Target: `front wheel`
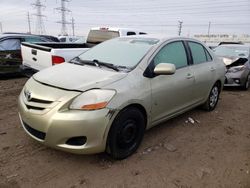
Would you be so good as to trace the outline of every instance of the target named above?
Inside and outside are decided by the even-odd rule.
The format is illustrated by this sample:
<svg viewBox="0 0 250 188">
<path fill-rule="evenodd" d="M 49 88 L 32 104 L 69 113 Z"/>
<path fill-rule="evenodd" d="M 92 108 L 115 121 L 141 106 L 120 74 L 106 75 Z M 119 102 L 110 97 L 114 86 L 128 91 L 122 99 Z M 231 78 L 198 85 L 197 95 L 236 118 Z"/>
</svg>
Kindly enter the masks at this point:
<svg viewBox="0 0 250 188">
<path fill-rule="evenodd" d="M 106 151 L 112 158 L 117 159 L 123 159 L 129 156 L 135 152 L 139 146 L 143 138 L 145 127 L 145 118 L 142 112 L 136 108 L 132 107 L 125 109 L 120 112 L 115 119 L 110 129 L 108 136 Z"/>
<path fill-rule="evenodd" d="M 203 108 L 208 111 L 210 111 L 214 110 L 218 102 L 220 93 L 220 88 L 218 83 L 216 83 L 212 88 L 210 92 L 209 96 L 207 100 L 203 105 Z"/>
</svg>

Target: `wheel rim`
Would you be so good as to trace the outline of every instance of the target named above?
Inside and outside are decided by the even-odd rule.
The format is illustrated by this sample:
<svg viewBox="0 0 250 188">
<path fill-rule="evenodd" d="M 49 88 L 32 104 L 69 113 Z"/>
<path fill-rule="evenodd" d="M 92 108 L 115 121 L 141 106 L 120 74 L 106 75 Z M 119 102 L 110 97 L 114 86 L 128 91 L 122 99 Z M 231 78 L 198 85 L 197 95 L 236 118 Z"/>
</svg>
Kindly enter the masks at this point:
<svg viewBox="0 0 250 188">
<path fill-rule="evenodd" d="M 213 108 L 216 104 L 218 100 L 219 92 L 218 86 L 217 88 L 216 86 L 214 87 L 213 88 L 210 94 L 210 107 L 212 107 Z"/>
<path fill-rule="evenodd" d="M 124 122 L 123 125 L 120 130 L 118 134 L 117 139 L 118 147 L 121 149 L 128 149 L 133 148 L 136 144 L 136 140 L 138 136 L 138 128 L 137 124 L 135 120 L 128 120 Z"/>
</svg>

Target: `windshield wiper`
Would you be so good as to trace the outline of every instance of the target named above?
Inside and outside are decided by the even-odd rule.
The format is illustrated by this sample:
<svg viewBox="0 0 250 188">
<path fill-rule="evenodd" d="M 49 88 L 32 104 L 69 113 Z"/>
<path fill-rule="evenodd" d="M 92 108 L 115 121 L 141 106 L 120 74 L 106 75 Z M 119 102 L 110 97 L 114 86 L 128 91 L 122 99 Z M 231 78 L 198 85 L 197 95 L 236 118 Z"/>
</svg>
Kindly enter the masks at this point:
<svg viewBox="0 0 250 188">
<path fill-rule="evenodd" d="M 75 64 L 80 65 L 87 65 L 98 66 L 98 67 L 100 66 L 96 63 L 90 60 L 83 60 L 78 57 L 76 57 L 69 62 Z"/>
<path fill-rule="evenodd" d="M 108 68 L 112 69 L 116 71 L 120 71 L 118 67 L 119 66 L 116 66 L 110 63 L 100 62 L 100 61 L 95 59 L 93 60 L 83 60 L 78 57 L 75 57 L 74 59 L 70 61 L 71 63 L 81 65 L 90 65 L 99 67 L 104 66 Z"/>
<path fill-rule="evenodd" d="M 121 71 L 117 68 L 118 67 L 113 64 L 109 63 L 101 62 L 99 60 L 93 59 L 95 60 L 91 61 L 99 66 L 103 66 L 107 67 L 116 71 Z"/>
</svg>

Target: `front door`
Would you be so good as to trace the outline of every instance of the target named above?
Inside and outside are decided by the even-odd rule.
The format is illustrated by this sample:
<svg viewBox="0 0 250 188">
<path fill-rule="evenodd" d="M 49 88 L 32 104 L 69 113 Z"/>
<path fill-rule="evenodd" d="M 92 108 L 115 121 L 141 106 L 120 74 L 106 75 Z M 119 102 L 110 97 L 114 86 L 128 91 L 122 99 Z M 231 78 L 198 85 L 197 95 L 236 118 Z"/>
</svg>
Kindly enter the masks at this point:
<svg viewBox="0 0 250 188">
<path fill-rule="evenodd" d="M 179 112 L 181 112 L 192 105 L 194 101 L 193 92 L 193 86 L 195 81 L 193 72 L 190 69 L 186 52 L 184 45 L 182 41 L 176 41 L 166 44 L 155 56 L 152 62 L 155 66 L 160 63 L 171 63 L 176 66 L 176 70 L 175 74 L 171 75 L 161 75 L 151 78 L 152 98 L 152 123 L 154 124 L 159 122 L 170 117 Z"/>
</svg>

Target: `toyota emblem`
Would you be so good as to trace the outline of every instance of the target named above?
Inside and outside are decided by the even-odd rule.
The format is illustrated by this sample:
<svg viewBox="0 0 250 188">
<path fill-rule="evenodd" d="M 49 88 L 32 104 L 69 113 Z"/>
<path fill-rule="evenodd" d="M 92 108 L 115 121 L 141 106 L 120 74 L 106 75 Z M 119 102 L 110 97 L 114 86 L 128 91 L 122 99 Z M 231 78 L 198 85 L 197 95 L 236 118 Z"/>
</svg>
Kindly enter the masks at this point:
<svg viewBox="0 0 250 188">
<path fill-rule="evenodd" d="M 27 91 L 24 92 L 24 93 L 27 100 L 30 101 L 32 97 L 31 96 L 31 92 Z"/>
</svg>

